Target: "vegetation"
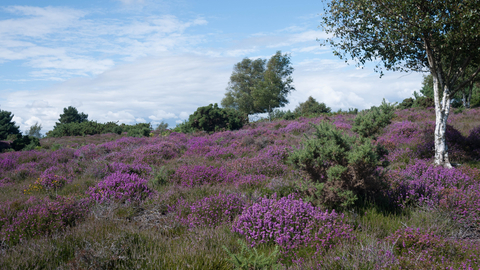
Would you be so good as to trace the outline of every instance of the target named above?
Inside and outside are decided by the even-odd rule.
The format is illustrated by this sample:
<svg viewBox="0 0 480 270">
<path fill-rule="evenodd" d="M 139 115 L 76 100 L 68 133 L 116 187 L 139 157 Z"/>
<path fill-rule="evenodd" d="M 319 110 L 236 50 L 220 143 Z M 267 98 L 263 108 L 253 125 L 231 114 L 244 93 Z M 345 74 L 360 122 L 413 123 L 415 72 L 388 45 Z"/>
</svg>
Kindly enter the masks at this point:
<svg viewBox="0 0 480 270">
<path fill-rule="evenodd" d="M 322 113 L 327 113 L 331 112 L 331 108 L 326 106 L 325 103 L 321 103 L 317 102 L 314 98 L 310 96 L 305 102 L 301 103 L 295 108 L 294 113 L 297 115 L 307 116 L 308 115 L 316 115 Z"/>
<path fill-rule="evenodd" d="M 334 53 L 342 58 L 351 57 L 361 66 L 368 61 L 382 61 L 384 69 L 402 71 L 424 71 L 432 74 L 435 109 L 437 114 L 435 133 L 435 164 L 444 166 L 451 167 L 445 140 L 446 126 L 450 110 L 451 102 L 455 95 L 476 79 L 480 72 L 480 50 L 480 7 L 477 0 L 471 0 L 463 1 L 459 6 L 458 1 L 446 1 L 434 0 L 430 1 L 412 0 L 405 1 L 363 0 L 334 0 L 326 3 L 325 12 L 322 18 L 322 27 L 333 36 L 326 41 L 334 48 Z M 382 71 L 382 66 L 377 65 L 376 70 Z"/>
<path fill-rule="evenodd" d="M 235 131 L 157 134 L 147 137 L 127 137 L 113 133 L 88 136 L 49 137 L 40 139 L 43 148 L 30 151 L 0 153 L 0 265 L 7 269 L 187 269 L 252 269 L 414 269 L 479 268 L 478 256 L 480 252 L 479 237 L 480 174 L 478 158 L 480 154 L 480 114 L 477 108 L 453 114 L 447 134 L 452 161 L 463 164 L 451 169 L 433 166 L 432 131 L 435 115 L 432 109 L 395 110 L 391 123 L 375 132 L 376 140 L 358 135 L 351 130 L 357 115 L 345 113 L 322 114 L 315 117 L 250 123 Z"/>
<path fill-rule="evenodd" d="M 220 108 L 216 103 L 206 106 L 197 108 L 197 109 L 193 114 L 189 116 L 189 120 L 178 126 L 175 130 L 183 132 L 190 132 L 198 130 L 202 131 L 211 132 L 223 130 L 236 130 L 242 128 L 247 122 L 247 116 L 239 111 L 231 108 Z"/>
<path fill-rule="evenodd" d="M 282 107 L 288 104 L 287 95 L 295 89 L 292 84 L 294 79 L 290 76 L 293 72 L 289 56 L 279 51 L 268 60 L 260 59 L 253 60 L 246 58 L 235 65 L 224 99 L 221 100 L 221 105 L 226 108 L 233 108 L 238 110 L 244 114 L 271 113 L 274 108 Z"/>
<path fill-rule="evenodd" d="M 4 140 L 8 138 L 9 135 L 20 135 L 19 127 L 15 126 L 15 122 L 12 120 L 14 115 L 11 112 L 0 110 L 0 140 Z"/>
<path fill-rule="evenodd" d="M 359 114 L 355 117 L 353 126 L 352 127 L 352 131 L 353 131 L 364 137 L 371 137 L 378 133 L 385 127 L 390 124 L 394 116 L 395 105 L 386 103 L 384 99 L 382 103 L 379 107 L 373 106 L 369 109 Z"/>
</svg>

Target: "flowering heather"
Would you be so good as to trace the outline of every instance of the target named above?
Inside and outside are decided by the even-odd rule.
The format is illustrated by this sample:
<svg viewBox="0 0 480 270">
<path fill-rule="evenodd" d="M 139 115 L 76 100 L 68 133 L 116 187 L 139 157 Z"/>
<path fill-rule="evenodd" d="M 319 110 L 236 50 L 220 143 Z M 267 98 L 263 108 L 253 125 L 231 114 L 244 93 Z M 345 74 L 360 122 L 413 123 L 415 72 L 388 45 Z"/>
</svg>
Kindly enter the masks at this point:
<svg viewBox="0 0 480 270">
<path fill-rule="evenodd" d="M 152 170 L 151 167 L 143 164 L 126 164 L 118 162 L 114 162 L 110 164 L 108 164 L 108 170 L 113 173 L 121 173 L 136 174 L 140 176 L 146 176 L 151 173 Z"/>
<path fill-rule="evenodd" d="M 401 268 L 410 269 L 479 269 L 480 265 L 480 261 L 478 258 L 480 244 L 476 243 L 470 243 L 451 240 L 447 240 L 433 233 L 417 228 L 405 228 L 397 231 L 392 235 L 386 238 L 386 241 L 394 244 L 394 253 L 398 260 Z"/>
<path fill-rule="evenodd" d="M 145 199 L 154 193 L 154 191 L 150 190 L 147 185 L 148 181 L 135 174 L 121 173 L 116 172 L 108 176 L 94 187 L 91 187 L 87 192 L 88 195 L 97 202 L 100 203 L 112 201 L 131 202 L 139 202 Z"/>
<path fill-rule="evenodd" d="M 385 146 L 387 149 L 392 150 L 402 146 L 413 146 L 419 144 L 422 140 L 424 136 L 423 125 L 414 122 L 408 121 L 399 122 L 393 123 L 387 127 L 385 132 L 378 138 L 377 142 Z M 432 123 L 428 123 L 429 127 Z"/>
<path fill-rule="evenodd" d="M 450 169 L 439 166 L 435 167 L 426 160 L 416 160 L 413 165 L 408 165 L 406 169 L 392 172 L 391 176 L 393 181 L 393 186 L 394 198 L 399 204 L 404 205 L 411 203 L 415 203 L 437 205 L 446 189 L 453 189 L 451 188 L 462 189 L 467 188 L 471 183 L 471 178 L 457 169 Z"/>
<path fill-rule="evenodd" d="M 285 133 L 302 133 L 309 129 L 309 124 L 307 123 L 302 123 L 295 121 L 293 122 L 291 122 L 284 128 L 279 129 L 280 132 Z"/>
<path fill-rule="evenodd" d="M 190 227 L 197 227 L 201 226 L 214 227 L 224 223 L 232 222 L 236 216 L 237 216 L 242 212 L 245 202 L 238 194 L 224 194 L 220 193 L 217 195 L 206 197 L 193 203 L 189 203 L 184 200 L 179 200 L 175 207 L 175 211 L 177 214 L 176 218 L 182 223 Z"/>
<path fill-rule="evenodd" d="M 263 198 L 257 203 L 255 203 L 244 211 L 236 220 L 233 225 L 233 231 L 245 236 L 252 246 L 264 243 L 273 242 L 288 250 L 306 246 L 316 246 L 317 253 L 333 247 L 343 239 L 354 239 L 351 234 L 352 228 L 345 221 L 343 214 L 337 214 L 334 210 L 330 213 L 320 209 L 300 200 L 295 200 L 293 194 L 279 199 L 274 195 L 272 199 Z"/>
<path fill-rule="evenodd" d="M 135 161 L 152 165 L 158 165 L 163 164 L 167 160 L 177 157 L 180 153 L 181 148 L 173 143 L 165 141 L 161 141 L 154 144 L 144 145 L 134 150 L 131 154 L 135 159 Z"/>
<path fill-rule="evenodd" d="M 52 200 L 46 198 L 42 199 L 35 197 L 30 197 L 26 202 L 12 201 L 7 201 L 0 204 L 0 239 L 10 245 L 14 245 L 23 240 L 47 234 L 64 229 L 70 226 L 74 226 L 79 219 L 85 216 L 87 212 L 89 204 L 87 200 L 76 201 L 72 198 L 67 198 L 59 196 Z"/>
<path fill-rule="evenodd" d="M 175 173 L 172 175 L 172 179 L 181 185 L 185 187 L 190 187 L 208 184 L 230 183 L 239 177 L 239 173 L 235 171 L 229 172 L 223 167 L 218 168 L 211 166 L 204 166 L 198 165 L 194 166 L 190 166 L 186 165 L 188 166 L 183 166 L 177 169 Z"/>
<path fill-rule="evenodd" d="M 40 191 L 45 190 L 56 190 L 61 188 L 68 182 L 66 177 L 58 175 L 54 172 L 58 171 L 58 169 L 56 166 L 53 166 L 43 172 L 33 185 L 29 185 L 29 187 L 28 188 L 24 190 L 24 194 L 29 194 Z"/>
</svg>

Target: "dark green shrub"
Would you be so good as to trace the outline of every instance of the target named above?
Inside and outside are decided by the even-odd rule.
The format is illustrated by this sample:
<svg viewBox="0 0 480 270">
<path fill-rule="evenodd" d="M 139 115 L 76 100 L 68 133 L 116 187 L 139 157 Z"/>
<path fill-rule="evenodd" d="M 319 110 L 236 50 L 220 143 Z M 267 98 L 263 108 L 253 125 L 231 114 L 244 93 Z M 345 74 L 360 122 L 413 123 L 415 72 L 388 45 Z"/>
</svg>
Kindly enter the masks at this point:
<svg viewBox="0 0 480 270">
<path fill-rule="evenodd" d="M 433 98 L 429 97 L 425 97 L 423 96 L 421 97 L 417 97 L 412 107 L 425 108 L 433 107 L 435 106 Z"/>
<path fill-rule="evenodd" d="M 304 141 L 303 147 L 295 150 L 289 157 L 289 161 L 299 168 L 306 171 L 312 181 L 318 183 L 316 194 L 320 203 L 332 208 L 339 207 L 346 207 L 352 205 L 357 200 L 359 195 L 369 195 L 381 189 L 382 185 L 381 175 L 377 171 L 377 166 L 386 166 L 387 164 L 381 162 L 381 157 L 387 152 L 380 146 L 374 146 L 369 139 L 348 135 L 339 130 L 332 124 L 323 122 L 318 125 L 313 125 L 315 129 L 315 138 L 309 138 Z"/>
<path fill-rule="evenodd" d="M 12 148 L 16 151 L 25 150 L 32 150 L 36 148 L 34 147 L 40 146 L 40 144 L 39 139 L 31 136 L 25 135 L 21 136 L 20 136 L 16 139 L 10 144 Z"/>
<path fill-rule="evenodd" d="M 322 113 L 329 113 L 331 112 L 331 108 L 326 106 L 326 104 L 317 102 L 314 98 L 310 96 L 305 102 L 301 103 L 296 107 L 294 111 L 296 115 L 303 116 L 316 115 Z"/>
<path fill-rule="evenodd" d="M 411 108 L 414 104 L 414 99 L 412 98 L 407 98 L 403 100 L 398 106 L 399 109 L 407 109 Z"/>
<path fill-rule="evenodd" d="M 199 107 L 192 115 L 190 115 L 188 123 L 191 128 L 195 130 L 201 130 L 209 132 L 224 130 L 236 130 L 242 128 L 244 124 L 248 121 L 246 116 L 242 113 L 234 109 L 230 108 L 219 108 L 216 102 L 214 105 L 212 104 L 203 107 Z M 182 128 L 188 129 L 189 127 L 186 126 Z"/>
<path fill-rule="evenodd" d="M 83 113 L 79 113 L 77 109 L 75 107 L 69 106 L 68 108 L 64 108 L 63 111 L 64 113 L 60 115 L 59 122 L 60 123 L 56 123 L 57 125 L 61 124 L 74 123 L 80 123 L 88 121 L 88 115 Z"/>
<path fill-rule="evenodd" d="M 364 137 L 371 137 L 378 133 L 385 127 L 391 123 L 391 119 L 396 115 L 394 114 L 395 106 L 392 104 L 386 103 L 384 99 L 382 103 L 379 107 L 372 106 L 370 110 L 366 110 L 356 116 L 354 120 L 354 124 L 352 126 L 352 131 L 353 131 Z"/>
<path fill-rule="evenodd" d="M 0 110 L 0 140 L 4 140 L 8 138 L 9 135 L 20 135 L 19 127 L 14 124 L 16 123 L 12 120 L 14 115 L 7 111 Z"/>
</svg>

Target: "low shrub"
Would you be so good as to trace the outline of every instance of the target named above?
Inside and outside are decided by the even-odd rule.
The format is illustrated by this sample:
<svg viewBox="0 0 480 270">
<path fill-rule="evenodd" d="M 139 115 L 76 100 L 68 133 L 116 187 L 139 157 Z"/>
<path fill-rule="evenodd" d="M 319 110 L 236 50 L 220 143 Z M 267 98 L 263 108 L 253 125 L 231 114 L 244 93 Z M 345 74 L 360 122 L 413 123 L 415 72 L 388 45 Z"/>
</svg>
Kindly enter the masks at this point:
<svg viewBox="0 0 480 270">
<path fill-rule="evenodd" d="M 248 123 L 248 118 L 242 113 L 234 109 L 230 108 L 219 108 L 216 103 L 206 106 L 197 108 L 197 110 L 190 116 L 188 121 L 183 128 L 187 131 L 189 128 L 195 130 L 199 130 L 209 132 L 224 130 L 236 130 L 242 128 L 244 124 Z"/>
<path fill-rule="evenodd" d="M 88 211 L 89 207 L 89 200 L 81 200 L 77 201 L 72 198 L 58 196 L 53 200 L 46 198 L 41 199 L 34 196 L 23 202 L 18 200 L 14 201 L 7 201 L 0 204 L 0 239 L 8 245 L 14 245 L 24 240 L 44 235 L 63 230 L 76 224 L 78 220 L 84 217 Z"/>
<path fill-rule="evenodd" d="M 387 103 L 383 100 L 382 104 L 378 107 L 372 106 L 370 109 L 358 114 L 357 115 L 354 120 L 354 124 L 352 126 L 352 131 L 355 132 L 364 137 L 371 137 L 377 134 L 385 127 L 390 124 L 391 120 L 395 115 L 395 105 Z"/>
<path fill-rule="evenodd" d="M 301 169 L 305 170 L 312 180 L 319 183 L 317 192 L 320 202 L 330 207 L 346 207 L 355 203 L 359 196 L 368 195 L 376 192 L 383 188 L 383 183 L 380 171 L 376 168 L 380 166 L 387 166 L 386 162 L 381 159 L 386 152 L 381 145 L 375 146 L 367 139 L 349 135 L 343 132 L 330 123 L 323 122 L 313 127 L 317 130 L 314 134 L 316 138 L 310 138 L 304 141 L 303 147 L 297 149 L 290 154 L 289 161 Z"/>
<path fill-rule="evenodd" d="M 224 223 L 233 222 L 234 218 L 241 213 L 246 202 L 237 194 L 224 194 L 220 193 L 217 195 L 209 196 L 197 201 L 190 203 L 183 200 L 178 201 L 175 207 L 176 217 L 179 222 L 189 227 L 198 227 L 200 226 L 215 227 Z"/>
<path fill-rule="evenodd" d="M 320 103 L 310 96 L 305 102 L 301 103 L 295 108 L 294 113 L 298 116 L 308 116 L 317 115 L 323 113 L 330 113 L 332 108 L 328 107 L 327 107 L 325 103 Z"/>
<path fill-rule="evenodd" d="M 305 202 L 295 199 L 293 195 L 277 199 L 275 194 L 271 199 L 263 198 L 246 209 L 242 213 L 235 221 L 232 228 L 233 231 L 246 237 L 252 247 L 264 243 L 278 244 L 284 251 L 288 251 L 303 247 L 311 246 L 315 247 L 315 255 L 333 247 L 338 244 L 343 240 L 347 240 L 354 239 L 351 226 L 346 223 L 345 218 L 343 214 L 338 214 L 333 210 L 332 212 L 324 211 Z"/>
<path fill-rule="evenodd" d="M 98 203 L 109 202 L 109 201 L 128 202 L 139 203 L 155 193 L 147 185 L 148 181 L 140 177 L 136 174 L 132 174 L 116 172 L 106 177 L 94 187 L 90 187 L 87 194 Z"/>
</svg>

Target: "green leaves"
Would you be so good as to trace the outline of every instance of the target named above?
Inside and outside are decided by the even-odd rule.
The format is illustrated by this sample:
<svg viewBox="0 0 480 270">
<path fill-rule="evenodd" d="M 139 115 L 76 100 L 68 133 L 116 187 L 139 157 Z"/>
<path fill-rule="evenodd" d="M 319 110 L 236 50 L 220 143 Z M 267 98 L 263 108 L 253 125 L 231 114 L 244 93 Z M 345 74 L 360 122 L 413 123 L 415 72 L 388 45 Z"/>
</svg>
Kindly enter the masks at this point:
<svg viewBox="0 0 480 270">
<path fill-rule="evenodd" d="M 15 121 L 12 121 L 14 115 L 11 112 L 0 110 L 0 140 L 4 140 L 7 139 L 8 135 L 18 135 L 20 134 L 19 127 L 15 125 Z"/>
<path fill-rule="evenodd" d="M 307 138 L 304 142 L 303 146 L 290 154 L 289 161 L 297 167 L 305 171 L 314 182 L 321 183 L 321 191 L 317 192 L 320 202 L 329 207 L 346 207 L 352 205 L 359 196 L 374 192 L 380 189 L 382 185 L 382 179 L 376 170 L 378 166 L 387 166 L 380 161 L 385 152 L 383 148 L 376 147 L 367 139 L 346 134 L 339 130 L 332 124 L 323 122 L 318 125 L 314 126 L 316 130 L 314 138 Z"/>
<path fill-rule="evenodd" d="M 259 59 L 253 60 L 246 58 L 234 66 L 234 70 L 231 76 L 228 88 L 224 98 L 221 103 L 223 107 L 232 108 L 236 109 L 243 113 L 248 114 L 271 112 L 273 108 L 285 106 L 289 101 L 285 98 L 291 91 L 295 90 L 292 84 L 293 80 L 291 76 L 293 69 L 291 65 L 290 58 L 287 54 L 282 55 L 279 51 L 267 61 L 266 59 Z"/>
</svg>

